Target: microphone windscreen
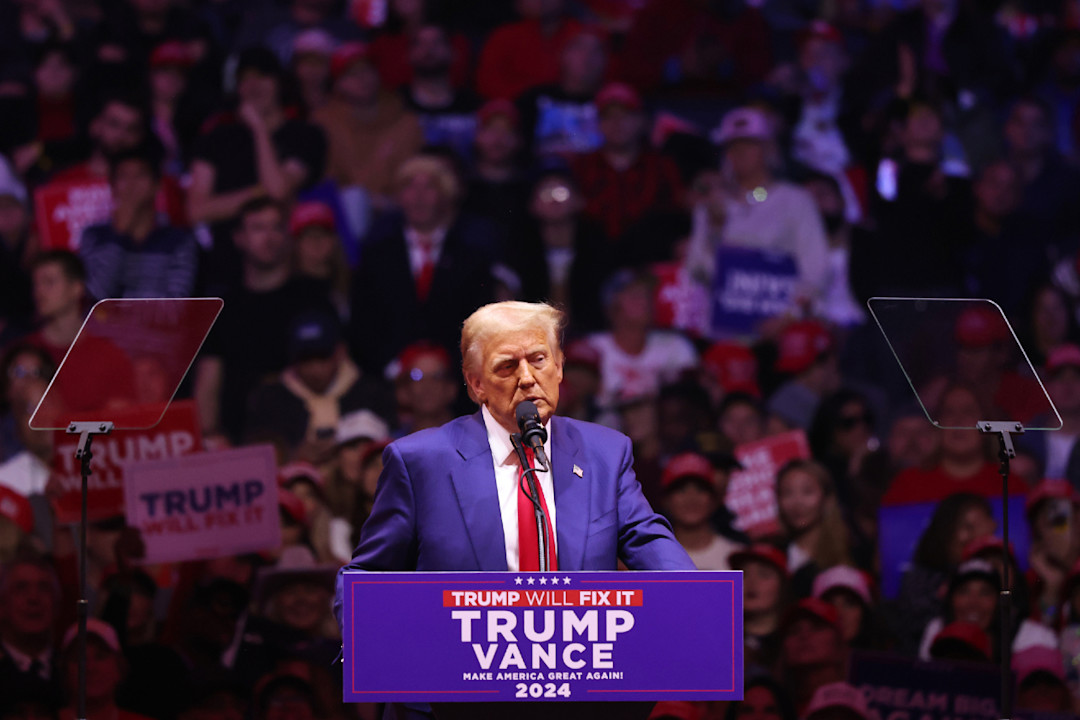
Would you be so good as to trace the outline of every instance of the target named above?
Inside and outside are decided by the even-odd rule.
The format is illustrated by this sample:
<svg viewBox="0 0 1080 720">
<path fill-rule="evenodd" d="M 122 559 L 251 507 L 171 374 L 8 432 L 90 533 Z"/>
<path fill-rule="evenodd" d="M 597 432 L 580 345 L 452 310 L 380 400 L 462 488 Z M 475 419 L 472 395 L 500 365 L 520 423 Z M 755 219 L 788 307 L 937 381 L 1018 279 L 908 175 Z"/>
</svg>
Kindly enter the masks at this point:
<svg viewBox="0 0 1080 720">
<path fill-rule="evenodd" d="M 526 400 L 519 403 L 516 407 L 515 412 L 516 420 L 519 430 L 523 428 L 525 423 L 531 419 L 535 419 L 538 423 L 539 419 L 538 409 L 532 401 Z"/>
</svg>

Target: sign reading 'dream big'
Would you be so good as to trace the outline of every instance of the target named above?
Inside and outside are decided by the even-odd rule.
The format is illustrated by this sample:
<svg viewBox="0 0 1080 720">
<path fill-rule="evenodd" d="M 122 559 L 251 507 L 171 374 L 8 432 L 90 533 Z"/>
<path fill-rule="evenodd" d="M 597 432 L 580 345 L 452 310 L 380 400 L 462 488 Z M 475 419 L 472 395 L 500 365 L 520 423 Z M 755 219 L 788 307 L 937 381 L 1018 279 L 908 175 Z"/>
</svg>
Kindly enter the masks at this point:
<svg viewBox="0 0 1080 720">
<path fill-rule="evenodd" d="M 128 524 L 140 529 L 145 545 L 144 563 L 154 563 L 206 559 L 254 552 L 279 546 L 281 541 L 274 448 L 268 444 L 170 459 L 132 464 L 127 469 L 125 492 Z"/>
<path fill-rule="evenodd" d="M 124 514 L 124 490 L 125 466 L 130 462 L 178 457 L 201 451 L 201 435 L 194 401 L 184 400 L 172 403 L 156 426 L 146 430 L 117 430 L 107 436 L 96 437 L 92 442 L 91 474 L 88 479 L 87 503 L 89 520 L 98 520 Z M 54 511 L 58 523 L 78 523 L 80 516 L 81 492 L 80 464 L 75 458 L 79 436 L 55 430 L 53 463 L 54 479 L 61 490 L 54 501 Z"/>
<path fill-rule="evenodd" d="M 354 702 L 444 702 L 690 700 L 736 700 L 743 696 L 742 574 L 737 572 L 375 573 L 344 572 L 344 700 Z"/>
</svg>

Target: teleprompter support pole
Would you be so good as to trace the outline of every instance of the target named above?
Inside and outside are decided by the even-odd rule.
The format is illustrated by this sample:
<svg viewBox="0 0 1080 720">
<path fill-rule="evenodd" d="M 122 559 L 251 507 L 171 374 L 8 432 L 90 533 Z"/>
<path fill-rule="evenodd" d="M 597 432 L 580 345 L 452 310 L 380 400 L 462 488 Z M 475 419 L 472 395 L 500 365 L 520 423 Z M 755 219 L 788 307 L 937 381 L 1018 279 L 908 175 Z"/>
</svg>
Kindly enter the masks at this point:
<svg viewBox="0 0 1080 720">
<path fill-rule="evenodd" d="M 1011 434 L 1024 434 L 1024 429 L 1022 423 L 1007 421 L 981 421 L 976 425 L 981 433 L 997 435 L 999 443 L 999 470 L 1002 480 L 1002 555 L 1003 577 L 1000 595 L 1000 634 L 1001 698 L 1000 711 L 1002 720 L 1010 720 L 1012 713 L 1012 696 L 1010 664 L 1012 631 L 1011 564 L 1009 540 L 1008 501 L 1008 481 L 1011 459 L 1016 456 Z"/>
<path fill-rule="evenodd" d="M 81 510 L 79 536 L 79 598 L 77 602 L 78 640 L 78 678 L 76 704 L 76 719 L 86 720 L 86 641 L 87 635 L 86 631 L 88 612 L 87 585 L 87 552 L 88 478 L 91 473 L 91 462 L 93 455 L 91 449 L 93 435 L 108 435 L 114 428 L 113 422 L 72 422 L 65 431 L 69 434 L 74 434 L 79 436 L 75 457 L 80 462 L 81 484 Z"/>
</svg>

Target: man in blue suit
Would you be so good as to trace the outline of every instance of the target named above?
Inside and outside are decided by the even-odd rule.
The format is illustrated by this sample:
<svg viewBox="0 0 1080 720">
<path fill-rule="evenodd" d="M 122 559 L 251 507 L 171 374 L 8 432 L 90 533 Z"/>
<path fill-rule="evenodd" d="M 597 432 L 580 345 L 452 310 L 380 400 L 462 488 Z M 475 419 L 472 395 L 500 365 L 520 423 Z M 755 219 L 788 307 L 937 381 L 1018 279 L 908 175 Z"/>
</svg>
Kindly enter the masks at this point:
<svg viewBox="0 0 1080 720">
<path fill-rule="evenodd" d="M 403 438 L 387 447 L 374 505 L 351 563 L 345 568 L 375 571 L 516 571 L 532 562 L 519 518 L 519 472 L 509 435 L 518 432 L 515 411 L 521 401 L 533 402 L 548 433 L 545 449 L 552 471 L 536 473 L 555 542 L 555 563 L 559 570 L 615 570 L 619 559 L 631 570 L 694 570 L 694 566 L 665 521 L 651 509 L 633 472 L 631 444 L 627 436 L 597 425 L 556 416 L 563 360 L 559 339 L 564 320 L 561 312 L 546 304 L 506 302 L 483 306 L 464 322 L 461 343 L 464 374 L 471 398 L 481 406 L 480 412 Z M 463 706 L 436 707 L 437 717 L 458 717 Z M 592 707 L 587 716 L 600 717 L 614 705 Z M 335 608 L 340 622 L 342 587 L 340 575 Z M 524 718 L 521 704 L 500 711 Z M 480 717 L 474 705 L 467 717 Z"/>
</svg>

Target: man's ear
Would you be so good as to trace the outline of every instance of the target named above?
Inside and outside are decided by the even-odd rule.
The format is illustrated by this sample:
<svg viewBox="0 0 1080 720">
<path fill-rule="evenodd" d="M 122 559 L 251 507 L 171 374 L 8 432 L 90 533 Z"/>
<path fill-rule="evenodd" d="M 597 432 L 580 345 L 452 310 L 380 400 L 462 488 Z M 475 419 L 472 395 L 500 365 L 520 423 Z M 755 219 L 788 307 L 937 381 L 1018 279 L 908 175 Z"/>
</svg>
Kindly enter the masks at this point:
<svg viewBox="0 0 1080 720">
<path fill-rule="evenodd" d="M 486 401 L 486 397 L 481 388 L 480 380 L 479 376 L 466 372 L 465 377 L 466 385 L 469 397 L 479 405 L 484 405 Z"/>
</svg>

